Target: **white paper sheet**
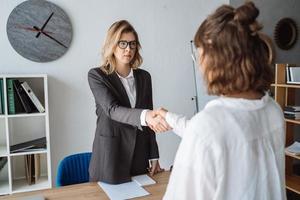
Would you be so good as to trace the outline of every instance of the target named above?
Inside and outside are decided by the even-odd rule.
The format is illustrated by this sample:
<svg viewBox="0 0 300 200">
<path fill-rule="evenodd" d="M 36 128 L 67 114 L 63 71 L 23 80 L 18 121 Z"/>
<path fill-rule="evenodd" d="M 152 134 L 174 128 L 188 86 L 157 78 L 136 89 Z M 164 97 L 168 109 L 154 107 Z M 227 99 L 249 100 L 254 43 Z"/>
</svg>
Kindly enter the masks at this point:
<svg viewBox="0 0 300 200">
<path fill-rule="evenodd" d="M 40 195 L 37 195 L 33 196 L 28 196 L 20 199 L 23 200 L 44 200 L 46 199 L 42 196 Z"/>
<path fill-rule="evenodd" d="M 148 176 L 149 175 L 144 174 L 144 175 L 133 176 L 132 179 L 133 181 L 137 182 L 138 185 L 143 186 L 154 184 L 156 183 L 153 179 Z"/>
<path fill-rule="evenodd" d="M 296 141 L 291 145 L 286 148 L 286 150 L 290 153 L 291 153 L 295 155 L 300 155 L 300 143 Z"/>
<path fill-rule="evenodd" d="M 111 200 L 123 200 L 128 199 L 145 196 L 150 194 L 146 191 L 146 190 L 133 181 L 125 183 L 114 185 L 101 182 L 98 182 L 99 185 L 105 192 Z"/>
</svg>

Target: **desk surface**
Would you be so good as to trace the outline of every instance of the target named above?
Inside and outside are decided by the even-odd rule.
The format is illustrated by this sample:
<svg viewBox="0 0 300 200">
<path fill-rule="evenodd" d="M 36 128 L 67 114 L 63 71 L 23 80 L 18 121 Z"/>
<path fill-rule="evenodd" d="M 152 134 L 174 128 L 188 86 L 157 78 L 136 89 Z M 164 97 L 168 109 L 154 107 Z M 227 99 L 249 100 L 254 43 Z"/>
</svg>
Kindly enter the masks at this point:
<svg viewBox="0 0 300 200">
<path fill-rule="evenodd" d="M 32 192 L 20 193 L 15 194 L 6 196 L 0 196 L 0 200 L 4 199 L 7 200 L 18 200 L 22 197 L 25 197 L 35 195 L 40 195 L 44 196 L 46 200 L 83 200 L 81 199 L 90 200 L 97 200 L 102 199 L 104 200 L 109 199 L 108 197 L 102 189 L 97 183 L 82 183 L 84 184 L 79 184 L 49 189 L 36 191 Z M 142 199 L 157 200 L 162 199 L 166 189 L 170 174 L 170 172 L 166 171 L 168 172 L 163 172 L 155 175 L 153 178 L 157 183 L 153 185 L 143 187 L 151 194 L 143 197 L 135 199 Z"/>
</svg>

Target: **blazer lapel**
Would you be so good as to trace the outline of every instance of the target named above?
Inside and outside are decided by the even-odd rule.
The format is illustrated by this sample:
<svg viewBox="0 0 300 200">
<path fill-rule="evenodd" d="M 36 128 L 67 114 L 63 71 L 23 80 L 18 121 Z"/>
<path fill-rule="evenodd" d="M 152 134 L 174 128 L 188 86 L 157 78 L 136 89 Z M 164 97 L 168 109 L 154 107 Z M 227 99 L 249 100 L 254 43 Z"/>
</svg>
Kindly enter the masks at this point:
<svg viewBox="0 0 300 200">
<path fill-rule="evenodd" d="M 127 107 L 131 107 L 129 99 L 125 89 L 120 79 L 116 73 L 114 72 L 108 76 L 111 83 L 116 89 L 119 94 L 120 98 L 121 96 L 120 102 L 121 102 Z"/>
<path fill-rule="evenodd" d="M 142 86 L 143 82 L 141 79 L 143 77 L 139 76 L 139 75 L 136 70 L 133 70 L 134 80 L 135 78 L 136 94 L 136 103 L 135 108 L 141 108 L 141 104 L 142 96 L 141 96 L 143 91 L 142 90 L 143 84 Z"/>
</svg>

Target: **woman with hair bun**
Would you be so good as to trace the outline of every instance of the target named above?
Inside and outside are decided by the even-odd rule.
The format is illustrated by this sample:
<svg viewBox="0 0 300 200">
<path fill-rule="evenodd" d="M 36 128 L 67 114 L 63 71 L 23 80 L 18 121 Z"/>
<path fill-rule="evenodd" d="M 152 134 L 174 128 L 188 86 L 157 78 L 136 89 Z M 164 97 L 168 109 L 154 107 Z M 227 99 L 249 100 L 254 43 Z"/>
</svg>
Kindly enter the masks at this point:
<svg viewBox="0 0 300 200">
<path fill-rule="evenodd" d="M 219 97 L 209 102 L 204 109 L 194 116 L 191 120 L 187 120 L 183 117 L 162 109 L 155 112 L 165 118 L 168 123 L 178 135 L 183 138 L 177 152 L 171 176 L 164 199 L 169 200 L 277 200 L 286 199 L 285 184 L 285 155 L 284 151 L 285 137 L 285 124 L 281 108 L 268 94 L 273 77 L 273 73 L 270 63 L 272 54 L 270 45 L 260 31 L 261 27 L 256 20 L 259 11 L 252 2 L 248 2 L 236 9 L 227 5 L 223 5 L 205 19 L 197 31 L 194 38 L 195 45 L 198 49 L 200 70 L 206 83 L 208 93 Z"/>
</svg>

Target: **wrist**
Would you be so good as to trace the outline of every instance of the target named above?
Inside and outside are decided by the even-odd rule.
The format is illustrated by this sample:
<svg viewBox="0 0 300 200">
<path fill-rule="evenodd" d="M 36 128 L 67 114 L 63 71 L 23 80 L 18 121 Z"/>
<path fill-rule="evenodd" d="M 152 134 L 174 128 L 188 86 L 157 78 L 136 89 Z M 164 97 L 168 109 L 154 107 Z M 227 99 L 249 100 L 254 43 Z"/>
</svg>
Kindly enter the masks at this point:
<svg viewBox="0 0 300 200">
<path fill-rule="evenodd" d="M 151 117 L 151 113 L 152 111 L 151 110 L 147 110 L 145 116 L 145 123 L 148 127 L 149 125 L 150 121 L 149 123 Z"/>
<path fill-rule="evenodd" d="M 147 111 L 148 111 L 150 110 L 146 109 L 142 111 L 140 116 L 141 126 L 147 126 L 146 119 L 146 115 Z"/>
</svg>

